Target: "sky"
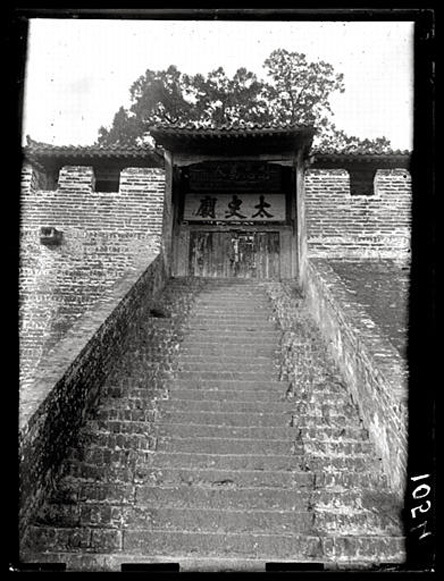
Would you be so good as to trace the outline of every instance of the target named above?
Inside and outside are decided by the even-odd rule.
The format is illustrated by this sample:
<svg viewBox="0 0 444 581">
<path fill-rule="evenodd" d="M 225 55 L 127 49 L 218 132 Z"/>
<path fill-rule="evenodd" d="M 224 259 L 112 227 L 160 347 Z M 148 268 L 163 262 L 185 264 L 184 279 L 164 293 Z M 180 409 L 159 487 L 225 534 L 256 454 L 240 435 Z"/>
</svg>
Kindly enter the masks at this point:
<svg viewBox="0 0 444 581">
<path fill-rule="evenodd" d="M 336 72 L 344 74 L 345 93 L 331 95 L 335 124 L 349 134 L 363 138 L 388 137 L 394 149 L 412 149 L 413 116 L 413 22 L 379 22 L 213 21 L 62 19 L 30 19 L 23 116 L 23 140 L 27 134 L 35 140 L 57 145 L 88 145 L 97 141 L 99 126 L 109 127 L 119 106 L 130 106 L 129 89 L 133 82 L 147 70 L 163 70 L 173 63 L 184 73 L 207 73 L 221 65 L 230 76 L 241 66 L 253 71 L 261 78 L 266 77 L 263 63 L 272 51 L 278 48 L 304 53 L 309 61 L 323 60 L 332 64 Z"/>
</svg>

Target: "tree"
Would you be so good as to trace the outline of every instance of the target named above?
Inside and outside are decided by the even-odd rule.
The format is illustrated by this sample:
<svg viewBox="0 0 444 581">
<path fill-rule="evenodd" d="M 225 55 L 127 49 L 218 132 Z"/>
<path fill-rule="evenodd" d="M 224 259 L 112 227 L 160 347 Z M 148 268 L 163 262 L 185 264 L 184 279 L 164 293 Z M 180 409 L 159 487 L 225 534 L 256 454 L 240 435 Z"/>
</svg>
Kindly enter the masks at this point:
<svg viewBox="0 0 444 581">
<path fill-rule="evenodd" d="M 268 72 L 271 82 L 267 87 L 270 114 L 280 123 L 314 124 L 321 127 L 327 124 L 329 119 L 333 114 L 329 102 L 329 97 L 332 92 L 337 91 L 344 92 L 343 74 L 335 74 L 333 66 L 323 61 L 308 63 L 304 54 L 298 53 L 291 53 L 283 49 L 279 49 L 272 52 L 264 64 Z"/>
<path fill-rule="evenodd" d="M 362 139 L 356 136 L 347 135 L 344 131 L 338 129 L 333 123 L 329 123 L 324 129 L 315 142 L 315 147 L 324 151 L 347 153 L 356 153 L 361 152 L 376 154 L 391 152 L 391 145 L 389 140 L 383 136 L 372 139 Z"/>
<path fill-rule="evenodd" d="M 193 77 L 186 77 L 189 88 L 193 87 L 194 91 L 193 96 L 195 100 L 195 122 L 217 127 L 225 124 L 240 123 L 246 124 L 269 123 L 269 115 L 267 109 L 267 104 L 264 93 L 264 83 L 258 80 L 255 74 L 243 68 L 238 69 L 231 80 L 221 66 L 219 68 L 209 73 L 205 79 L 201 74 Z"/>
<path fill-rule="evenodd" d="M 162 122 L 200 126 L 217 127 L 227 124 L 250 126 L 256 124 L 287 124 L 291 125 L 306 124 L 314 125 L 317 130 L 314 147 L 348 151 L 364 150 L 374 152 L 382 152 L 389 149 L 390 143 L 383 137 L 371 140 L 348 136 L 343 131 L 336 128 L 332 121 L 333 113 L 329 101 L 331 93 L 345 90 L 343 75 L 335 72 L 332 65 L 323 61 L 309 62 L 304 54 L 279 49 L 272 52 L 263 64 L 267 73 L 267 80 L 260 80 L 256 74 L 244 68 L 239 68 L 231 79 L 221 67 L 205 75 L 200 74 L 192 75 L 183 74 L 173 64 L 165 71 L 153 71 L 148 69 L 130 88 L 131 105 L 128 110 L 121 107 L 115 116 L 111 128 L 99 128 L 98 144 L 120 144 L 141 143 L 149 138 L 149 127 Z"/>
</svg>

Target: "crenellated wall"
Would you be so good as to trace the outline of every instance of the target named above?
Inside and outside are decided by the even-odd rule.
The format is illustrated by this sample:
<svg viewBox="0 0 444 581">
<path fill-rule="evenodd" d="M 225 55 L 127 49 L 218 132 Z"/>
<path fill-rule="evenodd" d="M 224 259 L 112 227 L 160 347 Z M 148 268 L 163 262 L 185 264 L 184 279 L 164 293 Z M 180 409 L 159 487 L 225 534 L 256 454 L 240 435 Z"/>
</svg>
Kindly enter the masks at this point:
<svg viewBox="0 0 444 581">
<path fill-rule="evenodd" d="M 411 202 L 411 177 L 406 169 L 381 169 L 376 172 L 372 190 L 372 183 L 367 195 L 356 195 L 351 192 L 349 172 L 343 169 L 308 169 L 305 175 L 305 200 L 307 235 L 309 257 L 340 258 L 391 258 L 403 260 L 408 259 L 410 252 Z"/>
<path fill-rule="evenodd" d="M 40 189 L 46 185 L 45 175 L 27 164 L 23 170 L 23 183 L 21 203 L 20 280 L 20 348 L 22 385 L 28 385 L 39 362 L 57 343 L 75 321 L 130 269 L 146 265 L 148 257 L 159 253 L 161 240 L 164 192 L 164 170 L 157 168 L 128 168 L 121 171 L 119 189 L 115 192 L 95 192 L 94 169 L 87 166 L 64 166 L 59 173 L 58 188 L 51 190 Z M 61 244 L 45 244 L 41 242 L 41 227 L 55 228 L 62 233 Z"/>
<path fill-rule="evenodd" d="M 41 171 L 27 164 L 23 170 L 23 185 L 21 201 L 20 286 L 20 353 L 21 381 L 20 406 L 23 521 L 49 487 L 65 448 L 73 440 L 88 408 L 94 401 L 111 368 L 116 349 L 123 349 L 142 312 L 146 311 L 169 275 L 169 252 L 172 244 L 173 180 L 161 168 L 129 167 L 121 171 L 117 191 L 96 192 L 94 170 L 91 166 L 62 166 L 56 185 Z M 341 169 L 310 169 L 298 176 L 298 191 L 306 190 L 298 206 L 298 250 L 307 244 L 307 255 L 299 256 L 301 270 L 306 276 L 302 282 L 313 313 L 334 351 L 381 455 L 393 486 L 401 488 L 406 459 L 406 404 L 404 364 L 398 354 L 365 329 L 353 327 L 360 316 L 356 306 L 346 304 L 339 280 L 327 265 L 316 264 L 316 258 L 408 259 L 410 246 L 411 181 L 408 172 L 402 169 L 378 170 L 372 194 L 359 196 L 350 192 L 349 172 Z M 52 244 L 41 240 L 42 228 L 56 229 L 62 236 Z M 366 341 L 375 347 L 375 353 L 366 347 Z"/>
</svg>

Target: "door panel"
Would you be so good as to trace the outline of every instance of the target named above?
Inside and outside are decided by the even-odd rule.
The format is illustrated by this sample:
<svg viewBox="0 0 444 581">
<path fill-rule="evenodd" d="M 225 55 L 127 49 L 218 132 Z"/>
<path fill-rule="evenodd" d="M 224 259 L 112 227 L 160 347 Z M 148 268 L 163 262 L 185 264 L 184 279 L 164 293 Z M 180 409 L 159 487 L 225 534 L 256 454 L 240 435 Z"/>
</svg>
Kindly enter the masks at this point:
<svg viewBox="0 0 444 581">
<path fill-rule="evenodd" d="M 200 277 L 228 277 L 251 278 L 279 278 L 280 273 L 279 264 L 279 232 L 195 231 L 190 235 L 190 275 Z"/>
</svg>

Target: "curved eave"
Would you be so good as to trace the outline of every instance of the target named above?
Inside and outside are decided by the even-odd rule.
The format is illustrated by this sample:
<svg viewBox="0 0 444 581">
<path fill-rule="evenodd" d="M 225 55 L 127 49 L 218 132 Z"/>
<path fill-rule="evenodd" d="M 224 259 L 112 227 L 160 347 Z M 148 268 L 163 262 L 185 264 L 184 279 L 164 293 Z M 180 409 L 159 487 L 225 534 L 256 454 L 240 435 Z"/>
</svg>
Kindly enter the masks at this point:
<svg viewBox="0 0 444 581">
<path fill-rule="evenodd" d="M 48 169 L 52 169 L 59 168 L 66 165 L 77 165 L 110 166 L 122 168 L 131 166 L 136 167 L 163 167 L 163 156 L 155 150 L 138 147 L 94 147 L 46 146 L 28 146 L 23 149 L 24 158 L 31 162 Z"/>
<path fill-rule="evenodd" d="M 312 151 L 310 157 L 310 167 L 314 169 L 326 169 L 339 168 L 356 167 L 369 168 L 374 167 L 382 169 L 396 168 L 409 169 L 411 161 L 411 152 L 404 151 L 385 153 L 362 153 L 358 152 L 352 153 L 335 153 L 331 152 L 325 153 Z"/>
<path fill-rule="evenodd" d="M 173 153 L 232 155 L 255 155 L 259 154 L 289 152 L 293 153 L 301 149 L 309 149 L 313 138 L 314 128 L 307 126 L 301 126 L 292 128 L 272 128 L 268 127 L 244 128 L 219 128 L 215 129 L 199 128 L 151 127 L 150 133 L 157 143 L 166 150 Z"/>
</svg>

